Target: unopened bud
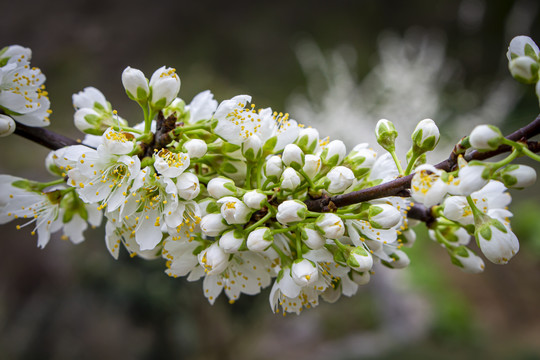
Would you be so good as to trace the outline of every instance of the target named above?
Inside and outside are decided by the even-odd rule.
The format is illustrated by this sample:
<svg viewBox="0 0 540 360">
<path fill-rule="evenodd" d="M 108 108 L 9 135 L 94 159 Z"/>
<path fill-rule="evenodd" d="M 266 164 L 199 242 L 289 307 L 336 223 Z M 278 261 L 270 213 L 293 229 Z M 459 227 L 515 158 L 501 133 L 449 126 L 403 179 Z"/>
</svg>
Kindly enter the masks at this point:
<svg viewBox="0 0 540 360">
<path fill-rule="evenodd" d="M 128 66 L 122 73 L 122 83 L 129 98 L 138 102 L 142 102 L 147 100 L 150 92 L 148 81 L 144 75 L 142 71 Z"/>
<path fill-rule="evenodd" d="M 375 130 L 377 141 L 386 151 L 393 152 L 395 149 L 395 140 L 398 135 L 397 131 L 394 125 L 390 120 L 382 119 L 377 122 Z"/>
<path fill-rule="evenodd" d="M 5 137 L 10 135 L 15 131 L 16 125 L 14 121 L 11 117 L 4 115 L 0 115 L 0 137 Z"/>
</svg>

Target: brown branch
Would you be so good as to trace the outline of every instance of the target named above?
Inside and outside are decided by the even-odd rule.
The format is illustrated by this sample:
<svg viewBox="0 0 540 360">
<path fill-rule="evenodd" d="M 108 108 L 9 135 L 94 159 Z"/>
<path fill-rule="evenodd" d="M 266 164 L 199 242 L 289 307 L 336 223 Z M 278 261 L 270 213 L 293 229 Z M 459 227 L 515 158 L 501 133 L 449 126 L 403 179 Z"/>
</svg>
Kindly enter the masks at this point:
<svg viewBox="0 0 540 360">
<path fill-rule="evenodd" d="M 81 144 L 77 141 L 54 132 L 45 128 L 39 127 L 30 127 L 22 124 L 18 122 L 16 122 L 15 134 L 23 137 L 29 140 L 44 146 L 52 150 L 57 150 L 64 147 L 72 145 L 78 145 Z"/>
<path fill-rule="evenodd" d="M 328 197 L 323 197 L 316 199 L 311 199 L 306 201 L 306 205 L 310 211 L 321 212 L 328 212 L 332 209 L 380 198 L 391 196 L 400 196 L 408 193 L 414 173 L 407 176 L 401 177 L 389 182 L 365 189 L 345 194 Z M 536 119 L 529 124 L 507 136 L 506 138 L 513 141 L 524 141 L 540 133 L 540 114 Z M 467 161 L 476 160 L 483 160 L 510 151 L 511 147 L 503 145 L 493 151 L 486 152 L 472 151 L 464 156 Z M 456 165 L 457 157 L 453 151 L 449 158 L 435 165 L 436 168 L 447 171 L 451 171 Z M 540 152 L 540 146 L 538 142 L 527 142 L 530 150 L 534 152 Z"/>
</svg>

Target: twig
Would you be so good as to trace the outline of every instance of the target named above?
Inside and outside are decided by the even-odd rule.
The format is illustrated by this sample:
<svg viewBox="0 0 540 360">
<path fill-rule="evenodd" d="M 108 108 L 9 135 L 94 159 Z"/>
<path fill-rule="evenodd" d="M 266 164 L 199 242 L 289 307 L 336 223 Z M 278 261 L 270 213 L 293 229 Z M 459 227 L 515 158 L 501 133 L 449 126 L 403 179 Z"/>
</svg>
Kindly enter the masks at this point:
<svg viewBox="0 0 540 360">
<path fill-rule="evenodd" d="M 15 134 L 23 137 L 29 140 L 44 146 L 52 150 L 57 150 L 64 147 L 72 145 L 76 145 L 81 144 L 77 141 L 72 139 L 56 133 L 52 131 L 45 128 L 37 127 L 30 127 L 22 124 L 18 122 L 16 122 Z"/>
</svg>

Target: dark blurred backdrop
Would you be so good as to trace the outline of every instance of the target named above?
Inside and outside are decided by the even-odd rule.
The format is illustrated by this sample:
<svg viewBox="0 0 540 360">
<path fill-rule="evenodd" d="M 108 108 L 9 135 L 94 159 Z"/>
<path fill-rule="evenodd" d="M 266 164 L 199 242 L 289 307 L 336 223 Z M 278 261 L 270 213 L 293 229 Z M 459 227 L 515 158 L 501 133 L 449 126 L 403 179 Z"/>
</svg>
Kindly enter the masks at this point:
<svg viewBox="0 0 540 360">
<path fill-rule="evenodd" d="M 468 275 L 451 266 L 444 252 L 422 236 L 411 252 L 411 268 L 397 272 L 381 270 L 357 296 L 286 318 L 272 314 L 268 305 L 268 290 L 256 297 L 245 296 L 231 306 L 222 297 L 211 307 L 202 295 L 201 284 L 169 278 L 163 273 L 164 263 L 122 257 L 115 262 L 103 247 L 103 229 L 87 230 L 87 241 L 76 246 L 54 237 L 45 250 L 36 249 L 36 239 L 11 224 L 1 227 L 0 256 L 0 358 L 42 359 L 175 358 L 201 359 L 340 358 L 459 358 L 540 359 L 540 252 L 538 195 L 530 189 L 521 201 L 516 193 L 514 226 L 522 243 L 521 252 L 504 268 L 489 263 L 484 275 Z M 491 81 L 507 77 L 505 54 L 508 42 L 514 35 L 527 34 L 540 42 L 540 4 L 535 0 L 503 1 L 472 0 L 346 1 L 139 1 L 72 0 L 28 1 L 3 1 L 1 9 L 0 46 L 19 44 L 33 49 L 32 63 L 45 73 L 53 111 L 51 129 L 76 137 L 81 137 L 72 125 L 71 95 L 87 86 L 96 86 L 132 124 L 140 121 L 137 106 L 126 98 L 119 78 L 126 65 L 142 69 L 148 77 L 160 65 L 174 66 L 183 81 L 180 96 L 188 101 L 201 90 L 211 89 L 219 101 L 240 93 L 252 94 L 257 105 L 285 109 L 292 94 L 306 92 L 306 79 L 295 53 L 298 44 L 308 39 L 327 52 L 345 44 L 357 52 L 354 65 L 360 79 L 376 64 L 379 34 L 390 31 L 401 35 L 413 30 L 434 34 L 446 44 L 446 57 L 459 61 L 457 75 L 464 86 L 479 97 Z M 37 179 L 48 179 L 41 164 L 48 151 L 14 136 L 1 140 L 0 172 Z M 539 110 L 532 90 L 523 86 L 524 93 L 502 127 L 511 129 L 533 119 Z"/>
</svg>

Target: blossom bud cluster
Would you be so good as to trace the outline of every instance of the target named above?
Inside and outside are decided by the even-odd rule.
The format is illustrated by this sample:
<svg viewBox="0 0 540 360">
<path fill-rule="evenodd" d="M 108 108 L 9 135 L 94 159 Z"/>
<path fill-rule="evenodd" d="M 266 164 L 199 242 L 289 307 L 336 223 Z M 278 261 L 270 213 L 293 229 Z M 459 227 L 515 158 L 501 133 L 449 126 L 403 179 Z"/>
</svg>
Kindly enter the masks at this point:
<svg viewBox="0 0 540 360">
<path fill-rule="evenodd" d="M 531 167 L 510 163 L 519 155 L 527 154 L 523 144 L 509 143 L 496 128 L 485 125 L 473 130 L 463 145 L 481 151 L 492 150 L 503 144 L 511 145 L 514 151 L 509 157 L 495 163 L 468 161 L 459 153 L 456 170 L 447 172 L 425 163 L 425 153 L 434 150 L 440 139 L 440 131 L 431 118 L 420 121 L 411 136 L 411 146 L 404 171 L 395 150 L 396 128 L 389 120 L 380 120 L 375 130 L 378 143 L 386 150 L 381 155 L 364 142 L 349 150 L 342 141 L 322 138 L 316 129 L 299 124 L 287 114 L 254 106 L 249 95 L 239 95 L 218 104 L 209 90 L 200 93 L 188 104 L 178 97 L 181 82 L 174 69 L 163 66 L 154 72 L 149 81 L 141 70 L 127 67 L 121 77 L 126 94 L 143 109 L 142 118 L 132 126 L 117 113 L 99 90 L 89 87 L 73 96 L 75 126 L 87 135 L 81 145 L 68 146 L 49 153 L 45 166 L 56 179 L 46 184 L 0 174 L 0 224 L 22 218 L 34 226 L 40 248 L 45 246 L 53 233 L 60 231 L 75 244 L 81 242 L 88 224 L 96 226 L 105 218 L 105 246 L 115 259 L 123 247 L 132 256 L 164 260 L 167 274 L 172 277 L 187 277 L 188 281 L 203 279 L 204 294 L 212 305 L 222 291 L 232 304 L 242 295 L 254 295 L 271 286 L 270 303 L 273 312 L 296 313 L 317 305 L 320 298 L 330 301 L 356 294 L 358 286 L 368 283 L 376 265 L 395 269 L 407 267 L 410 261 L 403 248 L 412 246 L 416 238 L 407 215 L 416 202 L 431 209 L 430 237 L 445 247 L 453 264 L 468 272 L 477 273 L 484 269 L 484 261 L 467 246 L 473 235 L 486 259 L 499 264 L 508 262 L 519 250 L 519 243 L 511 230 L 508 187 L 521 188 L 534 184 L 537 175 Z M 337 208 L 332 200 L 322 209 L 310 205 L 314 199 L 338 198 L 413 174 L 410 197 L 388 196 Z M 523 39 L 511 44 L 510 58 L 527 57 L 538 61 L 538 49 Z M 0 64 L 18 62 L 25 49 L 0 51 Z M 9 119 L 0 118 L 0 128 L 5 134 L 13 130 Z"/>
<path fill-rule="evenodd" d="M 536 93 L 540 102 L 540 50 L 537 44 L 528 36 L 517 36 L 512 39 L 509 45 L 507 53 L 508 65 L 510 72 L 515 79 L 526 84 L 536 84 Z"/>
</svg>

